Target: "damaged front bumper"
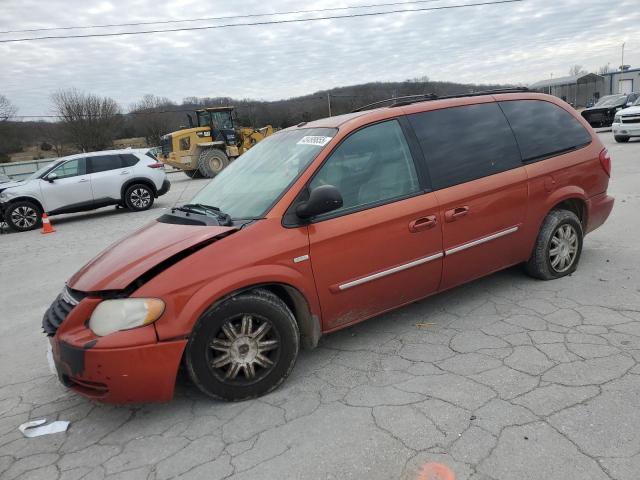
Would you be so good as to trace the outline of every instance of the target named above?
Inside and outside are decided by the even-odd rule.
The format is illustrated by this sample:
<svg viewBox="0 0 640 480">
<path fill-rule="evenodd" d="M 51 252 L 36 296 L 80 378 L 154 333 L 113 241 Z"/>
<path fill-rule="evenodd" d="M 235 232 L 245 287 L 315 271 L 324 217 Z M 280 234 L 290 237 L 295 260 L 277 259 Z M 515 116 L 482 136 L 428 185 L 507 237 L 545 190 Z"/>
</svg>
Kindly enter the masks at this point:
<svg viewBox="0 0 640 480">
<path fill-rule="evenodd" d="M 103 337 L 97 337 L 86 325 L 91 314 L 101 299 L 89 296 L 80 301 L 68 314 L 55 333 L 49 339 L 52 349 L 52 356 L 59 379 L 65 386 L 86 397 L 103 402 L 119 404 L 128 403 L 163 402 L 171 400 L 174 390 L 177 371 L 187 339 L 162 342 L 158 341 L 154 325 L 119 332 Z"/>
</svg>

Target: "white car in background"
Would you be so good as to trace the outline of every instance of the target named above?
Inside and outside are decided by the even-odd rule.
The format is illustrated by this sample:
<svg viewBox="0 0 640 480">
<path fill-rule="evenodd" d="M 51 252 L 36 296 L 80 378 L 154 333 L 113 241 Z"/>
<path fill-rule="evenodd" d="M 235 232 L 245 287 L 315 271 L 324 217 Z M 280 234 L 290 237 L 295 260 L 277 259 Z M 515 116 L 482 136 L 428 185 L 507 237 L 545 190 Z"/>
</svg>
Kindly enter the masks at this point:
<svg viewBox="0 0 640 480">
<path fill-rule="evenodd" d="M 112 205 L 125 206 L 133 211 L 147 210 L 153 205 L 154 199 L 166 193 L 171 188 L 164 169 L 164 164 L 160 163 L 146 150 L 137 150 L 128 149 L 96 152 L 72 155 L 58 159 L 42 168 L 23 181 L 4 183 L 0 184 L 0 214 L 11 229 L 18 231 L 31 230 L 40 227 L 42 212 L 52 215 L 90 210 Z"/>
<path fill-rule="evenodd" d="M 627 143 L 631 137 L 640 137 L 640 97 L 630 107 L 622 109 L 616 112 L 612 126 L 612 130 L 616 141 L 620 143 Z"/>
</svg>

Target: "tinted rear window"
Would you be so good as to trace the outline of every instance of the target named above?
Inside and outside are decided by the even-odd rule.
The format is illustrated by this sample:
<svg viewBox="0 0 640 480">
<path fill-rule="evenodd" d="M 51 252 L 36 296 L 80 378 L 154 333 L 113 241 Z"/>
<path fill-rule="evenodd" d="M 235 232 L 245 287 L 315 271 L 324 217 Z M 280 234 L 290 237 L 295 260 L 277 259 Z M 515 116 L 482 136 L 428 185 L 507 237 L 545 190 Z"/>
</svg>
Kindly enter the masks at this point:
<svg viewBox="0 0 640 480">
<path fill-rule="evenodd" d="M 439 189 L 469 181 L 521 166 L 520 154 L 513 134 L 499 106 L 495 103 L 488 103 L 443 109 L 420 113 L 408 116 L 415 131 L 425 156 L 434 189 Z"/>
<path fill-rule="evenodd" d="M 91 173 L 95 173 L 105 171 L 122 168 L 122 161 L 119 155 L 105 155 L 101 156 L 97 156 L 89 157 L 88 159 L 90 163 L 90 169 Z"/>
<path fill-rule="evenodd" d="M 139 160 L 139 158 L 132 154 L 122 154 L 124 155 L 120 155 L 120 156 L 122 160 L 122 166 L 125 167 L 130 167 L 136 164 Z"/>
<path fill-rule="evenodd" d="M 500 101 L 501 106 L 507 117 L 516 136 L 524 161 L 529 162 L 539 160 L 589 144 L 591 140 L 590 134 L 572 115 L 560 107 L 550 102 L 533 100 Z"/>
</svg>

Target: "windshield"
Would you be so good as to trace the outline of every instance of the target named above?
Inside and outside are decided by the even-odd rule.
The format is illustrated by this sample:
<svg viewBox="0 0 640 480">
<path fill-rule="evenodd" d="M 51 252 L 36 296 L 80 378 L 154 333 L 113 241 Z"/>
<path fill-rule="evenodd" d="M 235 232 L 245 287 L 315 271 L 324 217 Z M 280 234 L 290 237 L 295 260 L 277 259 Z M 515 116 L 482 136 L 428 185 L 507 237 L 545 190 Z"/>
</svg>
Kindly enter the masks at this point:
<svg viewBox="0 0 640 480">
<path fill-rule="evenodd" d="M 313 129 L 299 129 L 277 133 L 265 139 L 235 160 L 200 191 L 190 202 L 213 206 L 228 214 L 234 219 L 261 218 L 271 206 L 285 190 L 312 161 L 336 133 L 337 129 L 325 128 L 315 128 Z"/>
<path fill-rule="evenodd" d="M 40 177 L 46 172 L 52 169 L 60 163 L 61 163 L 61 161 L 57 161 L 48 164 L 40 168 L 30 175 L 30 176 L 25 179 L 25 181 L 29 181 Z"/>
<path fill-rule="evenodd" d="M 233 129 L 233 124 L 232 119 L 230 111 L 226 111 L 208 112 L 198 112 L 198 126 L 203 127 L 209 126 L 210 116 L 213 123 L 214 128 L 223 129 Z"/>
<path fill-rule="evenodd" d="M 633 103 L 632 105 L 635 106 L 640 106 L 640 97 L 638 97 Z"/>
<path fill-rule="evenodd" d="M 626 99 L 626 95 L 609 95 L 601 98 L 595 105 L 595 107 L 608 107 L 623 104 Z"/>
</svg>

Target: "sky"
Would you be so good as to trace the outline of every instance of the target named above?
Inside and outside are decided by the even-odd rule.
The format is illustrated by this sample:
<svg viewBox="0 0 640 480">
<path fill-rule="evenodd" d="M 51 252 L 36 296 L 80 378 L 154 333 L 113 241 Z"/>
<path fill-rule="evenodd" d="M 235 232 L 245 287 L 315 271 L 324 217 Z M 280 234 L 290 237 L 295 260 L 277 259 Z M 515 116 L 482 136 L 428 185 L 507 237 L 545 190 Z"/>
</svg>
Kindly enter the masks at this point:
<svg viewBox="0 0 640 480">
<path fill-rule="evenodd" d="M 0 91 L 18 108 L 18 115 L 45 115 L 53 113 L 49 96 L 55 91 L 70 87 L 115 99 L 125 111 L 146 93 L 166 97 L 178 102 L 188 96 L 248 98 L 270 100 L 298 96 L 329 88 L 373 81 L 397 81 L 426 76 L 430 79 L 468 83 L 504 83 L 525 85 L 548 78 L 566 76 L 571 66 L 577 64 L 592 72 L 607 64 L 616 69 L 621 63 L 622 43 L 626 42 L 624 63 L 640 68 L 640 5 L 638 0 L 525 0 L 521 2 L 434 11 L 406 12 L 377 16 L 272 25 L 261 25 L 129 36 L 45 40 L 15 43 L 0 43 Z M 72 0 L 0 0 L 0 31 L 174 20 L 332 8 L 408 1 L 404 0 L 251 1 L 155 0 L 100 1 Z M 430 0 L 391 7 L 357 8 L 324 12 L 146 26 L 16 33 L 0 33 L 0 40 L 45 35 L 61 35 L 215 25 L 270 20 L 282 20 L 478 3 L 489 0 Z"/>
</svg>

